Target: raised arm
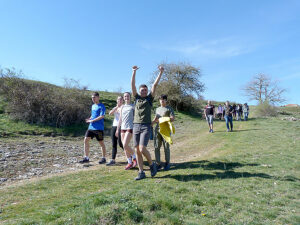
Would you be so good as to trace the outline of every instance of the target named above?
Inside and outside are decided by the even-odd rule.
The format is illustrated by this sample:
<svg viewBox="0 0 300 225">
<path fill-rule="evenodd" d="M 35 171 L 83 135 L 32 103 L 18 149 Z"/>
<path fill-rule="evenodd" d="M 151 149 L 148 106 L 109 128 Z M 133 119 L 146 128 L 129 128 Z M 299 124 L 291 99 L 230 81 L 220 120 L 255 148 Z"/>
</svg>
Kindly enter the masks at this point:
<svg viewBox="0 0 300 225">
<path fill-rule="evenodd" d="M 156 79 L 154 83 L 153 84 L 153 85 L 151 89 L 151 95 L 154 97 L 157 86 L 160 80 L 164 70 L 164 67 L 163 66 L 159 66 L 158 69 L 160 70 L 159 74 Z"/>
<path fill-rule="evenodd" d="M 136 70 L 140 69 L 138 68 L 140 67 L 134 66 L 132 68 L 132 74 L 131 83 L 132 95 L 135 97 L 137 93 L 136 86 L 135 87 L 135 82 Z"/>
</svg>

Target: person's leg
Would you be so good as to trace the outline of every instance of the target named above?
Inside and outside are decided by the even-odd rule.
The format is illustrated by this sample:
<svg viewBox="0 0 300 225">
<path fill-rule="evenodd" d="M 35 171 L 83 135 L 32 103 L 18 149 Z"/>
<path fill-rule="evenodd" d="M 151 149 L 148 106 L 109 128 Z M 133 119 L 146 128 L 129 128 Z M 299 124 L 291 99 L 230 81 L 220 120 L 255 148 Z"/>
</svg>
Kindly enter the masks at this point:
<svg viewBox="0 0 300 225">
<path fill-rule="evenodd" d="M 112 147 L 112 159 L 115 160 L 117 152 L 117 145 L 118 139 L 115 135 L 117 128 L 116 126 L 113 126 L 111 130 Z"/>
<path fill-rule="evenodd" d="M 142 152 L 141 152 L 139 147 L 140 137 L 140 128 L 141 124 L 134 124 L 133 129 L 133 138 L 135 149 L 136 154 L 137 158 L 138 167 L 139 169 L 139 173 L 142 173 L 143 171 L 143 159 Z"/>
<path fill-rule="evenodd" d="M 210 127 L 212 133 L 213 131 L 213 116 L 211 116 L 210 119 Z"/>
<path fill-rule="evenodd" d="M 106 158 L 106 147 L 104 141 L 102 140 L 103 141 L 99 141 L 100 146 L 102 150 L 102 158 Z"/>
<path fill-rule="evenodd" d="M 231 132 L 233 129 L 233 118 L 231 117 L 229 117 L 230 126 Z"/>
<path fill-rule="evenodd" d="M 227 129 L 228 132 L 229 130 L 228 117 L 229 116 L 224 116 L 225 121 Z"/>
<path fill-rule="evenodd" d="M 159 165 L 161 164 L 160 157 L 160 150 L 162 143 L 162 137 L 160 133 L 158 132 L 157 131 L 154 138 L 155 142 L 154 140 L 155 154 L 155 159 L 157 164 Z"/>
<path fill-rule="evenodd" d="M 89 158 L 89 149 L 90 145 L 89 147 L 89 141 L 92 139 L 89 137 L 85 137 L 84 140 L 84 157 Z"/>
<path fill-rule="evenodd" d="M 165 156 L 166 165 L 167 164 L 171 163 L 170 162 L 170 144 L 164 140 L 163 139 L 163 144 Z"/>
<path fill-rule="evenodd" d="M 209 116 L 207 114 L 206 119 L 209 129 L 209 133 L 211 130 L 210 123 Z"/>
</svg>

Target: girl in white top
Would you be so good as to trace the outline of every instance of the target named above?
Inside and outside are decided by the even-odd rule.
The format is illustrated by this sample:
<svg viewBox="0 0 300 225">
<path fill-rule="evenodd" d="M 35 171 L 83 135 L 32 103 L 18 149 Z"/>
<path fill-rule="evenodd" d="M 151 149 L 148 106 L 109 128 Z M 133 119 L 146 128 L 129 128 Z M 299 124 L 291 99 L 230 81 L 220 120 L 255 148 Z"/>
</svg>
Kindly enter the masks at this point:
<svg viewBox="0 0 300 225">
<path fill-rule="evenodd" d="M 123 148 L 121 140 L 117 139 L 119 138 L 115 136 L 115 133 L 118 132 L 117 128 L 118 126 L 120 114 L 121 108 L 123 104 L 123 98 L 122 96 L 118 96 L 117 99 L 117 104 L 109 113 L 110 117 L 112 115 L 114 115 L 114 118 L 111 131 L 112 147 L 112 158 L 110 162 L 105 165 L 110 166 L 115 164 L 115 162 L 117 151 L 117 147 L 118 143 L 121 148 Z"/>
<path fill-rule="evenodd" d="M 134 105 L 129 103 L 131 103 L 131 98 L 130 93 L 126 92 L 123 96 L 125 103 L 121 108 L 120 116 L 118 126 L 118 130 L 121 126 L 121 138 L 122 142 L 128 162 L 128 165 L 124 168 L 127 170 L 136 167 L 137 164 L 136 157 L 133 150 L 129 145 L 130 141 L 132 137 L 133 126 L 134 112 Z M 118 136 L 118 132 L 116 132 L 116 136 Z"/>
</svg>

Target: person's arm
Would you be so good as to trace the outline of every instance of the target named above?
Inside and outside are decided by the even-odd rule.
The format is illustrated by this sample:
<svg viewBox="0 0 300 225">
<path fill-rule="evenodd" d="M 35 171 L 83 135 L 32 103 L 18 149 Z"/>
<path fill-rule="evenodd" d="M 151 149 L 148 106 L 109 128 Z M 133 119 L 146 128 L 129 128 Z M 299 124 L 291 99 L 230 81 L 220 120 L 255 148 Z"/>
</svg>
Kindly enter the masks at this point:
<svg viewBox="0 0 300 225">
<path fill-rule="evenodd" d="M 140 67 L 134 66 L 132 68 L 132 74 L 131 83 L 132 95 L 135 97 L 137 93 L 135 82 L 136 70 L 140 69 L 138 68 Z"/>
<path fill-rule="evenodd" d="M 154 97 L 156 89 L 163 73 L 164 69 L 164 67 L 162 66 L 160 66 L 158 67 L 160 71 L 159 74 L 156 79 L 154 83 L 153 84 L 152 88 L 151 89 L 151 95 Z"/>
<path fill-rule="evenodd" d="M 110 109 L 109 115 L 111 116 L 118 110 L 118 106 L 114 107 L 111 111 Z"/>
<path fill-rule="evenodd" d="M 105 116 L 106 115 L 102 115 L 98 117 L 92 120 L 93 119 L 87 119 L 86 121 L 87 123 L 91 123 L 96 122 L 104 118 Z"/>
<path fill-rule="evenodd" d="M 174 113 L 171 113 L 170 116 L 170 121 L 173 122 L 174 122 L 175 118 L 175 117 Z"/>
<path fill-rule="evenodd" d="M 120 114 L 118 123 L 115 135 L 117 138 L 119 134 L 118 132 L 121 126 L 122 120 L 122 113 L 123 105 L 120 110 Z"/>
</svg>

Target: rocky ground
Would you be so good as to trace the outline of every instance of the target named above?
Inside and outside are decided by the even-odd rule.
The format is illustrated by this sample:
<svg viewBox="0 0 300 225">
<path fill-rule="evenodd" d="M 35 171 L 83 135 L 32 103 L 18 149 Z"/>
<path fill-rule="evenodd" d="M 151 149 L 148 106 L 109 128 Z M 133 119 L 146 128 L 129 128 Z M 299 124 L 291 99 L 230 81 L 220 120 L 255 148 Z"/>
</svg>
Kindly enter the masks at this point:
<svg viewBox="0 0 300 225">
<path fill-rule="evenodd" d="M 64 137 L 53 137 L 31 136 L 21 136 L 23 137 L 5 138 L 0 138 L 0 186 L 7 185 L 17 181 L 37 177 L 63 172 L 96 165 L 101 157 L 101 151 L 99 145 L 96 140 L 92 140 L 90 144 L 91 149 L 91 163 L 82 165 L 77 162 L 82 159 L 83 151 L 83 137 L 78 138 Z M 109 160 L 111 156 L 111 144 L 110 137 L 106 135 L 105 139 L 108 155 L 107 160 Z M 117 157 L 123 157 L 123 150 L 119 150 Z"/>
</svg>

